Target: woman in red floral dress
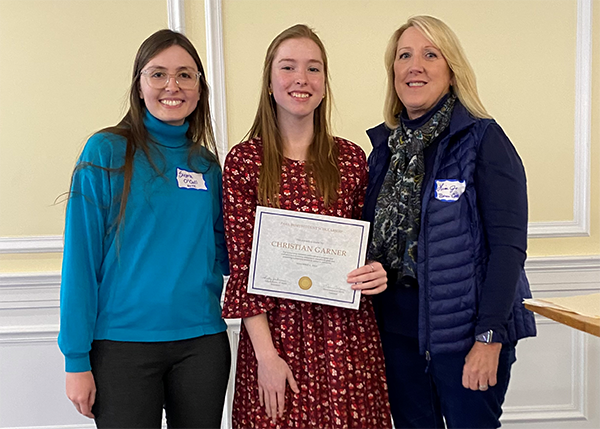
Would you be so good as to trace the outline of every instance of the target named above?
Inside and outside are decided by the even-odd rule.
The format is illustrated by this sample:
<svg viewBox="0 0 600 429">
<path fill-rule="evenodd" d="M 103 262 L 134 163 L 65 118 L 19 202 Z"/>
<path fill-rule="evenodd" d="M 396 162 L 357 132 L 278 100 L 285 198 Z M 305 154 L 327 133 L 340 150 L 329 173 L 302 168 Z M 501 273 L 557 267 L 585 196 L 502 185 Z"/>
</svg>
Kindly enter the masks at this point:
<svg viewBox="0 0 600 429">
<path fill-rule="evenodd" d="M 223 317 L 243 319 L 239 342 L 235 393 L 232 416 L 234 428 L 391 428 L 384 362 L 377 325 L 369 295 L 382 292 L 386 286 L 386 275 L 380 263 L 372 262 L 349 273 L 349 287 L 362 290 L 363 296 L 358 310 L 346 309 L 246 293 L 256 205 L 351 218 L 360 218 L 367 181 L 365 153 L 352 142 L 330 136 L 328 125 L 330 94 L 327 73 L 327 58 L 321 41 L 311 29 L 303 25 L 295 25 L 277 36 L 268 49 L 263 72 L 263 86 L 258 111 L 249 135 L 250 139 L 234 147 L 227 157 L 223 176 L 225 225 L 231 272 L 225 295 Z"/>
</svg>

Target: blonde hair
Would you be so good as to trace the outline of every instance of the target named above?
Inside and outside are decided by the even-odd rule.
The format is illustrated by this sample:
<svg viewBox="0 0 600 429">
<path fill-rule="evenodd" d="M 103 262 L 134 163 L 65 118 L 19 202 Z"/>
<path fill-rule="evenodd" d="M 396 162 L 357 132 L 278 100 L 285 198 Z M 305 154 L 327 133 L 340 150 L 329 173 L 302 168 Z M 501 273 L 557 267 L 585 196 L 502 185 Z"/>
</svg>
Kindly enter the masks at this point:
<svg viewBox="0 0 600 429">
<path fill-rule="evenodd" d="M 319 38 L 312 29 L 302 24 L 297 24 L 285 30 L 276 37 L 268 47 L 264 62 L 262 78 L 262 85 L 258 107 L 253 124 L 245 138 L 261 138 L 263 146 L 262 162 L 258 187 L 258 200 L 260 204 L 279 207 L 279 190 L 283 157 L 282 140 L 280 131 L 277 124 L 276 103 L 269 90 L 271 82 L 272 65 L 277 51 L 281 43 L 289 39 L 298 39 L 305 38 L 313 41 L 319 47 L 322 56 L 325 81 L 325 96 L 314 112 L 314 139 L 309 147 L 306 166 L 309 173 L 316 186 L 317 195 L 322 196 L 326 206 L 338 200 L 338 190 L 340 183 L 340 177 L 338 165 L 338 150 L 329 129 L 331 92 L 329 81 L 327 56 L 324 46 Z"/>
<path fill-rule="evenodd" d="M 384 110 L 384 119 L 387 126 L 392 129 L 398 126 L 398 114 L 402 112 L 404 107 L 397 94 L 394 83 L 394 65 L 398 41 L 404 32 L 411 27 L 417 28 L 430 41 L 439 49 L 452 73 L 453 77 L 453 90 L 462 104 L 475 118 L 491 118 L 482 103 L 479 97 L 476 84 L 476 76 L 469 62 L 455 33 L 443 22 L 435 17 L 424 15 L 410 17 L 407 22 L 394 32 L 387 45 L 384 62 L 387 74 L 387 83 Z"/>
</svg>

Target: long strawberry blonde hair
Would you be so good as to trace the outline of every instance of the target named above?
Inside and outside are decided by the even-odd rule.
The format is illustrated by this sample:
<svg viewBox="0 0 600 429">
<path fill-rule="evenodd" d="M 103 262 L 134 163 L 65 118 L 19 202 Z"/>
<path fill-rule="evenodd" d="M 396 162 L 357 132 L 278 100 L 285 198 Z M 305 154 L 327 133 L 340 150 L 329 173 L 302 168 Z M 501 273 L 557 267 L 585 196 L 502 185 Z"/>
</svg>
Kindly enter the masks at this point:
<svg viewBox="0 0 600 429">
<path fill-rule="evenodd" d="M 323 199 L 326 206 L 338 200 L 338 189 L 340 185 L 340 176 L 338 164 L 338 149 L 329 128 L 331 95 L 328 70 L 328 61 L 324 45 L 314 31 L 306 25 L 298 24 L 285 30 L 276 37 L 268 47 L 264 62 L 262 78 L 262 86 L 258 108 L 253 124 L 245 138 L 262 138 L 263 154 L 258 187 L 258 201 L 262 205 L 279 207 L 279 191 L 283 158 L 282 138 L 278 125 L 275 99 L 270 92 L 272 66 L 277 50 L 281 43 L 289 39 L 295 39 L 306 38 L 316 43 L 321 52 L 323 62 L 325 81 L 325 96 L 314 112 L 314 135 L 313 140 L 308 150 L 308 155 L 306 164 L 307 170 L 315 184 L 317 195 Z"/>
</svg>

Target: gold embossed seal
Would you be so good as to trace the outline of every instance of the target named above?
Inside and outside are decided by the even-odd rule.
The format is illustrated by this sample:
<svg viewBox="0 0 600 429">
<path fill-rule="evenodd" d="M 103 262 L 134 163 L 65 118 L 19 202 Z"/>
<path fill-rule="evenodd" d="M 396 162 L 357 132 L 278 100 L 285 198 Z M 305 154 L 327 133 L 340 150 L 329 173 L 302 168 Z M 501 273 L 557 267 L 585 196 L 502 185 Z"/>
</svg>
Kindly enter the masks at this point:
<svg viewBox="0 0 600 429">
<path fill-rule="evenodd" d="M 305 276 L 304 276 L 300 278 L 298 282 L 299 287 L 303 290 L 309 290 L 312 286 L 312 281 L 309 277 Z"/>
</svg>

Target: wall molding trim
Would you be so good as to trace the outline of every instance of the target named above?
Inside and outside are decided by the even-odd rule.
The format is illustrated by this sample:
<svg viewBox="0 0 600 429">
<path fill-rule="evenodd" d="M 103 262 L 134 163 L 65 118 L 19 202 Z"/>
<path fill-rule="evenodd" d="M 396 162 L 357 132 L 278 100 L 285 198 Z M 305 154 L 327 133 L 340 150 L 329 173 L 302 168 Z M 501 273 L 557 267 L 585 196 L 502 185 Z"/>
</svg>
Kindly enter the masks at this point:
<svg viewBox="0 0 600 429">
<path fill-rule="evenodd" d="M 583 294 L 596 292 L 600 291 L 600 255 L 582 256 L 542 257 L 528 259 L 525 264 L 525 268 L 534 296 L 540 293 L 553 293 L 568 292 L 572 294 Z"/>
<path fill-rule="evenodd" d="M 6 429 L 96 429 L 96 424 L 77 424 L 75 425 L 62 425 L 28 426 L 21 426 L 9 428 Z"/>
<path fill-rule="evenodd" d="M 46 236 L 9 237 L 0 237 L 0 254 L 11 254 L 34 253 L 61 253 L 63 250 L 63 235 L 48 235 Z"/>
<path fill-rule="evenodd" d="M 61 275 L 60 271 L 55 271 L 51 272 L 39 272 L 17 273 L 0 273 L 0 291 L 9 288 L 14 288 L 18 287 L 23 288 L 34 288 L 42 286 L 60 286 Z"/>
<path fill-rule="evenodd" d="M 47 309 L 59 309 L 60 272 L 49 272 L 47 273 L 8 273 L 0 275 L 0 310 L 24 310 Z"/>
<path fill-rule="evenodd" d="M 529 222 L 528 238 L 577 237 L 585 237 L 590 235 L 590 200 L 591 140 L 592 75 L 592 0 L 577 0 L 575 87 L 574 150 L 574 183 L 573 206 L 573 221 Z"/>
<path fill-rule="evenodd" d="M 600 255 L 583 255 L 579 256 L 562 256 L 540 257 L 533 257 L 526 260 L 525 267 L 527 273 L 537 272 L 549 270 L 555 271 L 574 270 L 581 271 L 600 270 Z"/>
<path fill-rule="evenodd" d="M 184 0 L 167 0 L 167 5 L 168 25 L 169 29 L 180 33 L 185 34 L 185 19 Z"/>
<path fill-rule="evenodd" d="M 529 423 L 555 421 L 576 421 L 587 420 L 587 407 L 585 394 L 586 384 L 585 376 L 587 364 L 587 347 L 586 334 L 580 331 L 572 329 L 571 332 L 571 386 L 570 399 L 568 403 L 545 405 L 507 406 L 503 407 L 503 413 L 501 419 L 502 423 L 521 423 L 525 422 Z M 540 318 L 536 317 L 536 323 L 538 326 L 543 325 L 556 325 L 559 323 L 554 321 L 540 316 Z"/>
<path fill-rule="evenodd" d="M 49 343 L 56 344 L 59 330 L 59 324 L 48 324 L 46 325 L 31 325 L 9 326 L 4 326 L 0 327 L 0 346 L 9 345 L 15 345 L 39 343 Z"/>
<path fill-rule="evenodd" d="M 205 0 L 205 17 L 207 58 L 206 63 L 208 84 L 210 89 L 210 103 L 216 142 L 219 158 L 222 165 L 228 152 L 228 138 L 226 100 L 225 69 L 223 32 L 222 17 L 222 0 Z"/>
<path fill-rule="evenodd" d="M 600 255 L 584 255 L 580 256 L 536 257 L 527 260 L 525 266 L 526 271 L 534 292 L 581 291 L 585 293 L 600 290 Z M 47 272 L 0 273 L 0 309 L 31 308 L 57 308 L 59 304 L 59 296 L 61 277 L 60 271 Z M 228 321 L 229 325 L 239 324 L 239 321 Z"/>
</svg>

